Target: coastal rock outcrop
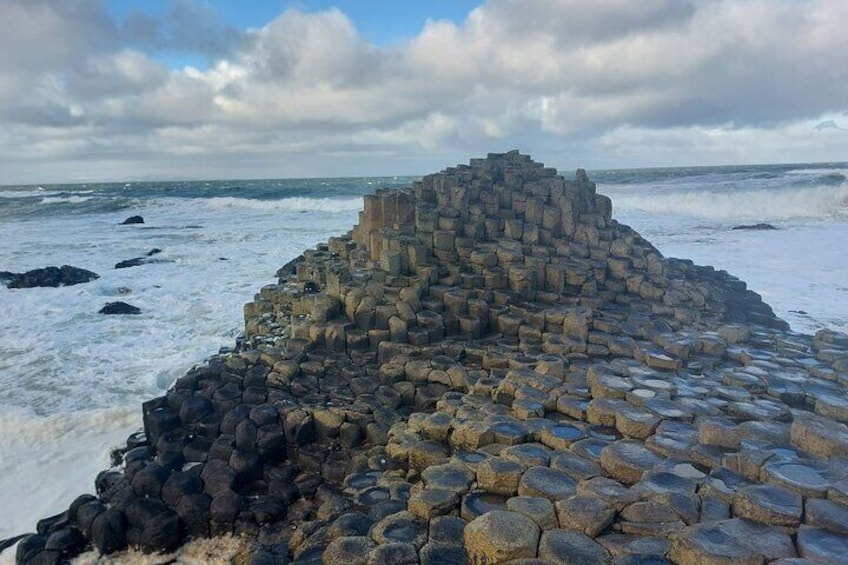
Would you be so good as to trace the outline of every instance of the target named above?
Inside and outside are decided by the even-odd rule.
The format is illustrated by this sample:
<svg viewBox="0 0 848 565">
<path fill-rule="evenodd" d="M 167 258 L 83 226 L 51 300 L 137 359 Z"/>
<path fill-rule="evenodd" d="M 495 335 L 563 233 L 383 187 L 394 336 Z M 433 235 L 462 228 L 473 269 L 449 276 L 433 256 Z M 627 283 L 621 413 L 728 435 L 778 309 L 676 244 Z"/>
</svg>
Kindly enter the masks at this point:
<svg viewBox="0 0 848 565">
<path fill-rule="evenodd" d="M 80 268 L 66 265 L 60 267 L 50 266 L 21 273 L 3 272 L 1 279 L 8 280 L 7 287 L 14 289 L 42 287 L 51 287 L 68 286 L 85 283 L 100 278 L 96 273 Z"/>
<path fill-rule="evenodd" d="M 144 220 L 142 216 L 138 215 L 134 215 L 127 218 L 120 224 L 123 225 L 144 224 Z"/>
<path fill-rule="evenodd" d="M 162 250 L 154 247 L 143 256 L 121 261 L 115 265 L 115 269 L 120 269 L 134 267 L 152 263 L 170 262 L 170 260 L 160 258 L 155 256 L 161 254 Z"/>
<path fill-rule="evenodd" d="M 245 308 L 245 335 L 234 352 L 218 354 L 180 378 L 166 395 L 143 404 L 144 433 L 132 436 L 119 454 L 122 466 L 99 474 L 94 495 L 82 495 L 66 513 L 17 545 L 19 564 L 56 555 L 52 537 L 80 539 L 104 554 L 128 547 L 169 552 L 184 540 L 234 533 L 248 538 L 250 558 L 263 563 L 503 563 L 760 563 L 799 556 L 835 564 L 848 540 L 842 518 L 848 506 L 848 408 L 844 401 L 848 372 L 848 335 L 823 330 L 812 337 L 792 333 L 759 296 L 726 272 L 663 256 L 634 230 L 612 219 L 612 205 L 581 170 L 572 181 L 516 152 L 493 154 L 421 179 L 408 190 L 381 191 L 367 196 L 357 226 L 280 268 L 277 283 L 265 286 Z"/>
<path fill-rule="evenodd" d="M 732 230 L 747 230 L 764 231 L 777 230 L 777 228 L 771 224 L 765 223 L 758 223 L 756 224 L 751 224 L 739 225 L 732 227 Z"/>
<path fill-rule="evenodd" d="M 140 314 L 142 310 L 137 307 L 122 301 L 117 301 L 115 302 L 110 302 L 105 305 L 97 312 L 101 314 L 114 315 L 125 315 L 129 314 L 131 315 Z"/>
</svg>

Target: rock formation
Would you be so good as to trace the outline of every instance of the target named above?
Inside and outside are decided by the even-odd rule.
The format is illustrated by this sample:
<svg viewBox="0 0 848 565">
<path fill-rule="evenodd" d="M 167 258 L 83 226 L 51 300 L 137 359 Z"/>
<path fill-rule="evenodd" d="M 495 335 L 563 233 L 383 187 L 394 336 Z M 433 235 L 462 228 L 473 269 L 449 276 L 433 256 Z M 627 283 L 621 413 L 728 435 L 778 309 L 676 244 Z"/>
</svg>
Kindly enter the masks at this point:
<svg viewBox="0 0 848 565">
<path fill-rule="evenodd" d="M 96 480 L 97 495 L 85 495 L 18 545 L 18 563 L 68 557 L 86 543 L 105 553 L 133 545 L 145 551 L 172 550 L 187 539 L 237 532 L 253 540 L 246 563 L 499 563 L 521 558 L 543 563 L 765 563 L 800 557 L 819 562 L 838 562 L 848 550 L 848 409 L 848 336 L 824 330 L 813 337 L 794 334 L 746 284 L 722 271 L 664 257 L 633 230 L 611 219 L 611 203 L 580 170 L 572 181 L 516 152 L 493 154 L 424 178 L 406 191 L 381 191 L 367 197 L 357 226 L 346 236 L 331 239 L 280 269 L 278 284 L 265 286 L 245 308 L 246 332 L 236 351 L 218 355 L 178 380 L 170 392 L 143 405 L 145 432 L 131 437 L 121 456 L 122 470 L 104 472 Z"/>
<path fill-rule="evenodd" d="M 36 269 L 21 273 L 4 272 L 0 273 L 0 280 L 8 280 L 7 287 L 11 289 L 16 289 L 40 287 L 53 287 L 68 286 L 85 283 L 100 278 L 96 273 L 73 266 L 65 265 L 60 267 L 52 266 Z"/>
</svg>

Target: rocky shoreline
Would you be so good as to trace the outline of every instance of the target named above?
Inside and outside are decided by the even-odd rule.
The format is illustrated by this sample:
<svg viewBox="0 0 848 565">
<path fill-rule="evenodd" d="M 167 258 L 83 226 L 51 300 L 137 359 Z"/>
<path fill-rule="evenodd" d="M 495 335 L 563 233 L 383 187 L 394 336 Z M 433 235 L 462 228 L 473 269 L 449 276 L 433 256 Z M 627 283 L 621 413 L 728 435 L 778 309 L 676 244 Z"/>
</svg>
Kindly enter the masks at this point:
<svg viewBox="0 0 848 565">
<path fill-rule="evenodd" d="M 280 269 L 278 284 L 265 286 L 245 308 L 245 338 L 233 352 L 219 354 L 179 379 L 166 395 L 143 404 L 144 432 L 130 437 L 115 466 L 96 477 L 96 495 L 81 495 L 66 512 L 44 521 L 17 545 L 17 563 L 60 563 L 90 548 L 106 555 L 133 546 L 145 552 L 172 552 L 188 540 L 235 533 L 246 540 L 234 562 L 255 564 L 292 563 L 490 564 L 499 563 L 840 563 L 848 549 L 848 335 L 825 331 L 809 336 L 791 333 L 757 294 L 728 273 L 664 257 L 632 229 L 612 220 L 612 204 L 580 170 L 572 182 L 518 152 L 493 154 L 424 178 L 405 191 L 382 191 L 366 197 L 358 225 L 346 236 L 331 239 Z"/>
</svg>

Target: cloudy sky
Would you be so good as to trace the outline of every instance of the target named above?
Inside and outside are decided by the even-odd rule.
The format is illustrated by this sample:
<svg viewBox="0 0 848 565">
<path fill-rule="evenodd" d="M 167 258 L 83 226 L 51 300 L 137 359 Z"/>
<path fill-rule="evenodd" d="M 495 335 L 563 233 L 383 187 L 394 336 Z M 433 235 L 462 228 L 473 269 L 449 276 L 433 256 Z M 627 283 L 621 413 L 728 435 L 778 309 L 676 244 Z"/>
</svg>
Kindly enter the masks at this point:
<svg viewBox="0 0 848 565">
<path fill-rule="evenodd" d="M 848 160 L 848 2 L 841 0 L 468 0 L 406 1 L 322 0 L 233 2 L 228 0 L 0 0 L 0 184 L 174 178 L 250 178 L 428 173 L 494 151 L 517 148 L 550 165 L 570 169 Z"/>
</svg>

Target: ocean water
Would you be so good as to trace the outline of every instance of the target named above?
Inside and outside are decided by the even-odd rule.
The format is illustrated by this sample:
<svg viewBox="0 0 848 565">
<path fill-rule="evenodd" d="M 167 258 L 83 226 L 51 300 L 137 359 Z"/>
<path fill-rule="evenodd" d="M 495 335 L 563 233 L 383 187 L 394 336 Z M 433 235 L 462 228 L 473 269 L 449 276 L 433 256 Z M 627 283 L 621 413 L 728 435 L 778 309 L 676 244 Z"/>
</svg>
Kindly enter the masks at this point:
<svg viewBox="0 0 848 565">
<path fill-rule="evenodd" d="M 101 279 L 72 287 L 9 290 L 0 285 L 0 390 L 0 539 L 33 530 L 38 519 L 63 510 L 79 494 L 92 491 L 95 473 L 109 465 L 108 452 L 140 426 L 140 402 L 163 393 L 176 378 L 223 347 L 233 345 L 243 326 L 242 307 L 262 285 L 274 282 L 274 271 L 307 248 L 352 228 L 365 194 L 382 187 L 410 186 L 413 177 L 191 182 L 0 187 L 0 270 L 19 272 L 44 266 L 69 264 L 98 272 Z M 601 192 L 613 198 L 613 217 L 635 228 L 667 256 L 688 258 L 729 271 L 747 282 L 798 332 L 811 333 L 823 327 L 848 331 L 848 162 L 839 164 L 601 171 L 589 172 Z M 143 310 L 139 316 L 104 316 L 96 313 L 105 303 L 123 299 Z M 115 270 L 117 262 L 141 256 L 155 248 L 162 250 L 149 265 Z M 768 222 L 779 229 L 770 231 L 731 230 L 734 225 Z M 118 225 L 131 214 L 144 216 L 144 225 Z M 12 559 L 8 550 L 0 562 Z"/>
</svg>

